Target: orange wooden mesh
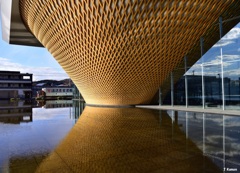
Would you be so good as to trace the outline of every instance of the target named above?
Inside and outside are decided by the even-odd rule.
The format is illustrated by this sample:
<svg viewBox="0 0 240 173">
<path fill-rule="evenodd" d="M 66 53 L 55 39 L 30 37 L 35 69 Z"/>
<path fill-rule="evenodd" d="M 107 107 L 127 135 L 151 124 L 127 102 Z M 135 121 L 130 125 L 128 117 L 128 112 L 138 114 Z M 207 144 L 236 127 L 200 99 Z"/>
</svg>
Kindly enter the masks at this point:
<svg viewBox="0 0 240 173">
<path fill-rule="evenodd" d="M 103 0 L 38 0 L 34 1 L 24 0 L 20 0 L 20 9 L 22 17 L 26 25 L 41 43 L 46 47 L 75 83 L 82 94 L 87 103 L 96 104 L 122 105 L 133 104 L 141 104 L 148 103 L 169 74 L 182 60 L 184 56 L 191 50 L 193 45 L 199 42 L 199 38 L 206 33 L 211 26 L 218 21 L 219 16 L 236 4 L 240 6 L 237 0 L 201 0 L 175 1 L 169 0 L 165 1 L 153 0 L 117 0 L 113 1 Z"/>
</svg>

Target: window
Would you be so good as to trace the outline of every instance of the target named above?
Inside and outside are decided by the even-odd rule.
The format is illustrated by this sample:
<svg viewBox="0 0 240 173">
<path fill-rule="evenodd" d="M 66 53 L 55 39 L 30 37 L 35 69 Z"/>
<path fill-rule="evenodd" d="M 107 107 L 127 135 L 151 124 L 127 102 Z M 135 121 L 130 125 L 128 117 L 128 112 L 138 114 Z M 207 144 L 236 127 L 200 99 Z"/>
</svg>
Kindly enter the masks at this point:
<svg viewBox="0 0 240 173">
<path fill-rule="evenodd" d="M 23 76 L 23 79 L 30 79 L 30 76 Z"/>
</svg>

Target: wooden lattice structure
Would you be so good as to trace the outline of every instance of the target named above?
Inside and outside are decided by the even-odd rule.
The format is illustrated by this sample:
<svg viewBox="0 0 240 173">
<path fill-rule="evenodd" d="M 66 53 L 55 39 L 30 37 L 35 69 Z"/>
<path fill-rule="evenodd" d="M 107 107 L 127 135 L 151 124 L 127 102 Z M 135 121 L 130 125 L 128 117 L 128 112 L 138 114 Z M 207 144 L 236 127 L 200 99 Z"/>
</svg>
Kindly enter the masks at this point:
<svg viewBox="0 0 240 173">
<path fill-rule="evenodd" d="M 236 0 L 199 0 L 177 1 L 141 0 L 143 1 L 131 0 L 117 0 L 113 1 L 103 0 L 61 0 L 37 1 L 20 0 L 20 10 L 23 20 L 28 28 L 35 36 L 49 51 L 73 80 L 82 94 L 87 103 L 94 104 L 122 105 L 135 104 L 144 104 L 149 102 L 167 77 L 171 71 L 173 71 L 187 54 L 192 51 L 194 46 L 199 43 L 199 39 L 216 25 L 220 16 L 226 19 L 237 16 L 240 9 L 240 2 Z M 219 32 L 217 28 L 212 30 L 212 34 L 219 35 Z M 209 45 L 210 46 L 218 40 L 213 39 Z M 194 58 L 190 61 L 194 62 L 201 57 Z"/>
<path fill-rule="evenodd" d="M 202 151 L 191 140 L 191 138 L 187 138 L 181 127 L 176 122 L 172 123 L 172 119 L 165 111 L 161 112 L 161 116 L 153 110 L 142 109 L 138 108 L 111 108 L 85 107 L 83 112 L 80 118 L 74 126 L 64 138 L 48 156 L 40 163 L 35 172 L 37 173 L 48 172 L 110 172 L 114 173 L 119 172 L 127 172 L 131 173 L 138 172 L 182 172 L 186 173 L 196 172 L 222 172 L 211 159 L 213 158 L 203 157 Z"/>
</svg>

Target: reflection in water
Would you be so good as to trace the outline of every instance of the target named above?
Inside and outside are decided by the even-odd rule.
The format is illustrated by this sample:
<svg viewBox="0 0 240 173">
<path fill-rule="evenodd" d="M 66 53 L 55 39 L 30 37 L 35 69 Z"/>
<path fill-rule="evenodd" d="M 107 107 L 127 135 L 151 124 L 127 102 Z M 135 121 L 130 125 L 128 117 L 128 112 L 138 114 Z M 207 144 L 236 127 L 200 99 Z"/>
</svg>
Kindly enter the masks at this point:
<svg viewBox="0 0 240 173">
<path fill-rule="evenodd" d="M 72 100 L 46 100 L 42 101 L 38 101 L 36 105 L 39 107 L 41 107 L 46 109 L 50 109 L 57 108 L 55 109 L 70 107 L 68 108 L 72 108 L 71 114 L 70 115 L 72 119 L 76 119 L 77 120 L 82 113 L 85 106 L 85 102 L 84 101 Z"/>
<path fill-rule="evenodd" d="M 56 108 L 67 107 L 71 107 L 73 106 L 72 103 L 74 101 L 70 100 L 41 100 L 37 102 L 38 105 L 44 108 Z"/>
<path fill-rule="evenodd" d="M 165 111 L 160 112 L 151 110 L 132 108 L 108 108 L 86 107 L 76 124 L 67 135 L 52 152 L 38 167 L 37 172 L 45 171 L 56 172 L 60 170 L 64 172 L 80 172 L 149 172 L 153 171 L 160 172 L 220 172 L 221 170 L 209 159 L 203 155 L 201 150 L 190 140 L 186 138 L 186 134 L 182 132 L 177 121 L 173 121 Z M 176 114 L 172 117 L 176 120 L 178 116 Z"/>
<path fill-rule="evenodd" d="M 0 122 L 8 123 L 13 124 L 19 124 L 25 122 L 31 122 L 32 120 L 32 108 L 31 104 L 27 103 L 23 101 L 15 102 L 10 102 L 6 100 L 1 100 L 0 103 Z"/>
<path fill-rule="evenodd" d="M 72 119 L 75 119 L 76 121 L 76 123 L 79 117 L 82 113 L 85 107 L 85 103 L 86 102 L 82 101 L 73 100 L 73 104 L 72 102 L 73 105 L 72 110 L 73 108 L 72 113 Z"/>
<path fill-rule="evenodd" d="M 203 151 L 203 155 L 209 158 L 220 168 L 231 168 L 235 169 L 240 170 L 240 117 L 236 116 L 230 116 L 220 115 L 201 113 L 188 112 L 184 112 L 178 111 L 178 125 L 182 125 L 181 129 L 186 135 L 189 138 Z M 168 111 L 169 116 L 175 111 Z"/>
<path fill-rule="evenodd" d="M 133 108 L 111 108 L 89 107 L 84 108 L 84 102 L 73 101 L 71 104 L 74 107 L 62 107 L 70 104 L 62 103 L 59 107 L 60 101 L 48 103 L 59 105 L 52 108 L 31 108 L 32 122 L 27 123 L 11 124 L 7 122 L 0 123 L 0 172 L 66 172 L 174 172 L 221 172 L 225 169 L 240 170 L 240 117 L 177 111 L 161 111 Z M 17 103 L 6 104 L 0 107 L 6 109 L 15 106 Z M 17 107 L 24 107 L 29 108 L 26 104 L 18 103 Z M 7 117 L 11 117 L 14 113 L 8 110 Z M 4 115 L 6 113 L 1 113 L 0 118 Z M 20 115 L 23 111 L 18 112 Z"/>
<path fill-rule="evenodd" d="M 39 105 L 33 105 L 22 102 L 0 102 L 0 173 L 10 173 L 19 172 L 23 173 L 27 172 L 31 173 L 35 171 L 44 158 L 46 158 L 49 154 L 64 137 L 70 130 L 75 124 L 74 113 L 72 107 L 62 107 L 55 109 L 35 108 Z M 24 118 L 30 113 L 33 121 L 28 121 Z M 25 120 L 23 121 L 18 121 L 17 124 L 14 116 Z"/>
</svg>

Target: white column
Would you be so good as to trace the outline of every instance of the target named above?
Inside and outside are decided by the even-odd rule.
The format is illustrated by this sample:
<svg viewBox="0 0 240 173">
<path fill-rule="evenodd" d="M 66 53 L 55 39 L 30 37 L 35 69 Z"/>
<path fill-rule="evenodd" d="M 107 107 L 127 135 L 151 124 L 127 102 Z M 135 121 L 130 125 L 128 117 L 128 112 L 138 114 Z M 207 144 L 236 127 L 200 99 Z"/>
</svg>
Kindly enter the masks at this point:
<svg viewBox="0 0 240 173">
<path fill-rule="evenodd" d="M 174 83 L 173 76 L 173 72 L 171 72 L 171 106 L 174 106 Z"/>
<path fill-rule="evenodd" d="M 202 65 L 201 63 L 202 67 L 201 65 L 202 69 L 202 108 L 205 109 L 205 89 L 204 74 L 204 65 L 203 67 L 204 64 L 202 59 Z M 201 54 L 201 59 L 204 53 L 203 45 L 204 43 L 203 44 L 204 41 L 202 36 L 200 39 Z"/>
<path fill-rule="evenodd" d="M 222 83 L 222 109 L 225 110 L 225 95 L 224 80 L 224 74 L 223 63 L 223 59 L 222 48 L 220 48 L 221 58 L 221 73 L 222 81 L 221 79 Z M 220 38 L 221 39 L 223 35 L 222 19 L 222 18 L 223 17 L 219 17 L 219 24 Z"/>
<path fill-rule="evenodd" d="M 185 65 L 185 104 L 187 108 L 188 106 L 188 84 L 187 77 L 186 73 L 188 69 L 187 68 L 187 56 L 184 57 Z"/>
<path fill-rule="evenodd" d="M 162 99 L 161 86 L 159 89 L 159 105 L 162 105 Z"/>
<path fill-rule="evenodd" d="M 203 64 L 201 65 L 202 71 L 202 108 L 205 109 L 205 88 L 204 75 L 204 68 Z"/>
<path fill-rule="evenodd" d="M 225 156 L 225 115 L 223 115 L 223 167 L 225 168 L 226 167 L 225 164 L 226 163 L 225 160 L 226 159 Z"/>
<path fill-rule="evenodd" d="M 171 117 L 172 115 L 171 119 L 172 117 L 172 140 L 174 136 L 174 118 L 175 120 L 174 116 L 175 112 L 173 109 L 172 112 Z"/>
<path fill-rule="evenodd" d="M 206 151 L 205 150 L 205 113 L 203 113 L 203 153 L 204 155 Z"/>
<path fill-rule="evenodd" d="M 188 128 L 188 112 L 186 112 L 186 117 L 185 115 L 186 123 L 186 139 L 187 139 L 189 135 Z"/>
</svg>

